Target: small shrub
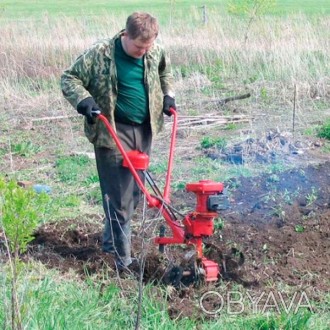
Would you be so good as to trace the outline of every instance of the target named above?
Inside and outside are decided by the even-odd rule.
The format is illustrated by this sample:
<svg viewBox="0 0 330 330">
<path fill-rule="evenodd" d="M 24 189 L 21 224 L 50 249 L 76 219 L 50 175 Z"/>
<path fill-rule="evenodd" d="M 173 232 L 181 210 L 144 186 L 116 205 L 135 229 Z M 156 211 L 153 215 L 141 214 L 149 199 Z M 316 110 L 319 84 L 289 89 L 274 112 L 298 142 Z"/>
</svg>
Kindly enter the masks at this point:
<svg viewBox="0 0 330 330">
<path fill-rule="evenodd" d="M 26 251 L 28 243 L 33 239 L 32 235 L 37 226 L 41 221 L 39 215 L 44 213 L 46 204 L 47 205 L 50 197 L 45 193 L 38 194 L 32 190 L 26 189 L 19 187 L 15 181 L 6 182 L 3 178 L 0 178 L 0 227 L 2 227 L 9 242 L 10 251 L 16 254 L 21 253 Z"/>
<path fill-rule="evenodd" d="M 8 284 L 10 287 L 11 296 L 10 301 L 11 329 L 23 329 L 22 324 L 22 314 L 23 308 L 18 295 L 17 282 L 21 267 L 20 254 L 26 251 L 28 244 L 33 238 L 33 234 L 35 230 L 40 222 L 40 215 L 45 211 L 44 207 L 48 201 L 48 195 L 44 193 L 38 194 L 30 189 L 25 189 L 17 185 L 14 180 L 7 182 L 0 176 L 0 227 L 3 231 L 5 240 L 5 245 L 9 256 L 10 270 L 10 275 L 8 278 Z"/>
</svg>

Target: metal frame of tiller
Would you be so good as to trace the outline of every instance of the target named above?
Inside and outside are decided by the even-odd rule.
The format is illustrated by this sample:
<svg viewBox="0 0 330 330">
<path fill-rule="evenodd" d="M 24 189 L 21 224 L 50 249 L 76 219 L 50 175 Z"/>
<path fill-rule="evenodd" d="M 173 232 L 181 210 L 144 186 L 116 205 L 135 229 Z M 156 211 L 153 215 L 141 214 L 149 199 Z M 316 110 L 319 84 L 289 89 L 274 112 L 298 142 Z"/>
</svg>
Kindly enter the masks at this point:
<svg viewBox="0 0 330 330">
<path fill-rule="evenodd" d="M 166 221 L 172 232 L 172 237 L 165 237 L 164 226 L 161 229 L 160 236 L 155 238 L 155 243 L 159 245 L 159 250 L 164 253 L 164 246 L 168 244 L 179 244 L 194 245 L 196 250 L 196 261 L 198 265 L 199 274 L 192 274 L 195 276 L 201 275 L 202 279 L 207 282 L 217 281 L 220 271 L 218 263 L 207 259 L 203 254 L 203 238 L 210 237 L 213 233 L 214 228 L 213 221 L 218 214 L 219 206 L 221 203 L 221 195 L 224 188 L 223 184 L 209 180 L 202 180 L 198 182 L 186 184 L 186 191 L 195 193 L 197 200 L 196 210 L 185 215 L 179 213 L 175 208 L 170 205 L 170 182 L 173 162 L 174 148 L 176 142 L 177 122 L 177 112 L 170 108 L 173 118 L 173 124 L 171 137 L 167 173 L 163 195 L 159 190 L 147 170 L 149 163 L 149 159 L 148 155 L 137 150 L 125 151 L 115 131 L 105 116 L 99 113 L 97 117 L 103 122 L 116 144 L 123 157 L 123 166 L 128 168 L 132 174 L 142 192 L 145 196 L 149 207 L 159 209 Z M 151 187 L 154 193 L 153 195 L 149 193 L 137 172 L 142 170 L 148 183 Z M 183 217 L 182 224 L 178 221 L 175 213 Z"/>
</svg>

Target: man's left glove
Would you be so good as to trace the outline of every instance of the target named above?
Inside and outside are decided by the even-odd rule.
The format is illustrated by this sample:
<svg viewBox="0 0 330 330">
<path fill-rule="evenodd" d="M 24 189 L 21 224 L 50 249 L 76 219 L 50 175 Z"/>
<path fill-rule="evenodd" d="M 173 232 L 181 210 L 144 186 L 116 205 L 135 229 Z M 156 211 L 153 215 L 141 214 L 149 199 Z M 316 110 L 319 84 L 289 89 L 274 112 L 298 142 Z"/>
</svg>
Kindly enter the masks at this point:
<svg viewBox="0 0 330 330">
<path fill-rule="evenodd" d="M 170 95 L 166 95 L 164 96 L 163 105 L 163 111 L 166 115 L 170 116 L 173 114 L 170 112 L 170 108 L 174 108 L 172 109 L 176 110 L 175 99 L 169 96 Z"/>
<path fill-rule="evenodd" d="M 88 124 L 94 124 L 95 122 L 95 118 L 94 116 L 98 113 L 100 113 L 100 110 L 98 106 L 92 97 L 87 97 L 87 98 L 81 101 L 77 106 L 77 112 L 85 116 L 86 116 Z"/>
</svg>

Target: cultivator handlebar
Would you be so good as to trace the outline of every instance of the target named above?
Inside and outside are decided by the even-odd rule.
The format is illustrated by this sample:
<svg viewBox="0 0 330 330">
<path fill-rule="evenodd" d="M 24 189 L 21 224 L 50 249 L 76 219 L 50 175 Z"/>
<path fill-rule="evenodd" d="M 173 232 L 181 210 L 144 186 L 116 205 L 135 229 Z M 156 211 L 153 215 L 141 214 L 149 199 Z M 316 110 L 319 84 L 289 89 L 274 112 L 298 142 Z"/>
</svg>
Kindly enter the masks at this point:
<svg viewBox="0 0 330 330">
<path fill-rule="evenodd" d="M 197 199 L 196 211 L 183 215 L 170 205 L 170 183 L 172 170 L 177 128 L 177 113 L 174 109 L 170 109 L 173 118 L 173 122 L 171 138 L 167 172 L 163 195 L 147 171 L 149 164 L 149 156 L 137 150 L 125 151 L 115 131 L 105 116 L 101 114 L 96 114 L 98 119 L 103 122 L 116 144 L 123 157 L 123 166 L 128 168 L 132 174 L 142 192 L 145 196 L 149 207 L 159 209 L 172 232 L 172 237 L 165 237 L 164 230 L 160 233 L 160 236 L 155 238 L 155 243 L 159 244 L 160 251 L 164 251 L 164 247 L 169 244 L 183 244 L 195 246 L 196 252 L 196 264 L 190 271 L 180 272 L 185 276 L 191 276 L 196 279 L 202 277 L 206 282 L 217 281 L 220 272 L 219 265 L 215 262 L 204 257 L 203 252 L 203 239 L 212 235 L 214 230 L 213 221 L 218 214 L 222 202 L 221 195 L 223 191 L 223 184 L 207 180 L 202 180 L 196 183 L 187 183 L 186 190 L 195 194 Z M 144 172 L 147 181 L 155 194 L 150 194 L 138 174 L 140 170 Z M 181 224 L 177 219 L 176 214 L 179 214 L 183 219 Z"/>
</svg>

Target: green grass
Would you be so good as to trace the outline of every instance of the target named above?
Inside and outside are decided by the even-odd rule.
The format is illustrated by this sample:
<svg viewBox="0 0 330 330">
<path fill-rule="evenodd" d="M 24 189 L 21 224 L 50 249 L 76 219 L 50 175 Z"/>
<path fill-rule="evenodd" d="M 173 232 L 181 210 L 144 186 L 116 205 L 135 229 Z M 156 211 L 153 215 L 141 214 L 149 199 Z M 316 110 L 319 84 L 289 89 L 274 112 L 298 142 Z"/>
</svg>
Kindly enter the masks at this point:
<svg viewBox="0 0 330 330">
<path fill-rule="evenodd" d="M 290 14 L 300 12 L 307 14 L 330 14 L 330 2 L 327 0 L 277 0 L 277 4 L 275 12 L 279 14 Z"/>
<path fill-rule="evenodd" d="M 36 0 L 32 1 L 20 0 L 16 1 L 6 0 L 0 0 L 0 18 L 19 19 L 32 17 L 39 18 L 47 14 L 54 16 L 66 15 L 71 16 L 80 16 L 104 14 L 128 14 L 134 11 L 139 10 L 148 11 L 160 17 L 161 21 L 166 22 L 170 14 L 177 15 L 184 17 L 188 9 L 195 8 L 199 10 L 202 16 L 202 11 L 201 6 L 206 5 L 210 15 L 216 11 L 223 12 L 227 8 L 228 0 L 196 0 L 192 2 L 188 0 L 177 0 L 173 1 L 155 0 L 151 1 L 147 0 L 133 0 L 111 1 L 103 0 L 97 1 L 77 0 L 73 1 L 61 0 L 54 1 L 44 0 Z M 275 14 L 285 15 L 300 12 L 308 14 L 330 14 L 330 2 L 327 0 L 320 0 L 316 1 L 310 0 L 277 0 L 277 4 L 273 12 Z"/>
<path fill-rule="evenodd" d="M 20 298 L 23 329 L 44 329 L 61 330 L 66 329 L 75 330 L 96 329 L 100 330 L 107 329 L 134 329 L 137 315 L 138 297 L 136 288 L 128 287 L 123 290 L 105 276 L 102 283 L 90 277 L 85 281 L 78 281 L 74 279 L 61 279 L 58 273 L 49 271 L 37 264 L 30 264 L 29 269 L 23 269 L 19 279 L 18 293 Z M 156 292 L 152 286 L 148 285 L 144 288 L 144 296 L 142 302 L 142 310 L 140 324 L 141 329 L 173 330 L 180 329 L 212 329 L 268 329 L 292 329 L 296 330 L 315 329 L 320 330 L 327 329 L 329 318 L 328 313 L 313 313 L 302 307 L 296 312 L 284 313 L 274 313 L 270 311 L 266 313 L 253 313 L 249 316 L 228 314 L 227 307 L 223 313 L 211 319 L 197 320 L 184 318 L 176 320 L 171 320 L 168 315 L 167 309 L 170 303 L 166 301 L 166 292 L 158 288 Z M 4 272 L 0 272 L 0 326 L 4 329 L 10 329 L 10 315 L 8 310 L 10 295 L 10 286 Z M 326 301 L 316 308 L 327 310 L 327 305 Z M 200 297 L 195 296 L 196 306 L 198 306 Z"/>
<path fill-rule="evenodd" d="M 64 182 L 72 184 L 74 183 L 79 184 L 83 183 L 88 186 L 93 183 L 98 182 L 98 177 L 96 172 L 95 165 L 87 156 L 82 155 L 80 156 L 64 156 L 59 158 L 56 162 L 56 166 L 58 173 L 59 178 L 61 182 Z"/>
<path fill-rule="evenodd" d="M 110 282 L 102 283 L 89 279 L 85 282 L 67 279 L 61 280 L 58 274 L 43 270 L 42 274 L 34 271 L 27 273 L 22 272 L 18 293 L 21 298 L 21 307 L 22 323 L 25 329 L 68 329 L 72 330 L 79 329 L 133 329 L 136 321 L 138 296 L 136 289 L 127 289 L 123 291 L 116 285 Z M 169 318 L 165 304 L 161 303 L 153 298 L 147 286 L 143 303 L 141 325 L 141 329 L 191 329 L 194 323 L 190 320 L 185 320 L 173 322 Z M 10 329 L 10 315 L 7 310 L 10 298 L 8 280 L 4 274 L 0 272 L 0 326 L 4 329 Z"/>
<path fill-rule="evenodd" d="M 150 1 L 144 0 L 102 1 L 79 1 L 81 0 L 72 1 L 60 0 L 52 2 L 47 0 L 39 0 L 33 2 L 33 6 L 29 1 L 20 0 L 22 1 L 0 1 L 0 8 L 2 8 L 2 17 L 15 18 L 30 17 L 28 16 L 37 17 L 43 13 L 47 13 L 53 16 L 61 15 L 76 16 L 83 16 L 92 14 L 96 15 L 105 13 L 112 14 L 124 14 L 126 15 L 134 11 L 147 11 L 164 18 L 164 22 L 171 11 L 171 1 L 157 0 Z M 191 1 L 186 0 L 184 1 L 173 1 L 173 7 L 177 11 L 184 11 L 189 8 L 194 7 L 200 7 L 205 4 L 211 7 L 218 7 L 223 8 L 224 5 L 221 1 L 215 0 L 201 1 L 203 0 L 194 1 L 193 5 Z"/>
</svg>

